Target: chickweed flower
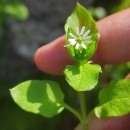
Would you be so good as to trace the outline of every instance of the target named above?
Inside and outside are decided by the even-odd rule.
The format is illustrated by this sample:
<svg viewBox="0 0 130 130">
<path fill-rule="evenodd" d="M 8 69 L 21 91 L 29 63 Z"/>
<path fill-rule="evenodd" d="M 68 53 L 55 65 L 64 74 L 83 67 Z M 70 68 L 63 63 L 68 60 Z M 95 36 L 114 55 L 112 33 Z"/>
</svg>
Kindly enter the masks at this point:
<svg viewBox="0 0 130 130">
<path fill-rule="evenodd" d="M 76 35 L 72 33 L 70 33 L 68 34 L 72 37 L 68 39 L 69 43 L 67 46 L 73 46 L 77 49 L 81 48 L 86 49 L 87 49 L 86 43 L 87 44 L 91 44 L 90 38 L 92 37 L 90 36 L 88 36 L 90 32 L 90 30 L 87 30 L 85 33 L 85 26 L 83 26 L 80 31 L 78 27 L 76 27 Z"/>
</svg>

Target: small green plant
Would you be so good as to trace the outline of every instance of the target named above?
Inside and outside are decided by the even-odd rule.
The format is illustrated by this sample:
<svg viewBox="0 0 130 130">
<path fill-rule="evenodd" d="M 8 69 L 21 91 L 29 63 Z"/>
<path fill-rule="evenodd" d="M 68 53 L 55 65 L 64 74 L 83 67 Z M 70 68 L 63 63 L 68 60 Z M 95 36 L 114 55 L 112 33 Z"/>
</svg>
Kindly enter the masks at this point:
<svg viewBox="0 0 130 130">
<path fill-rule="evenodd" d="M 28 9 L 25 5 L 20 2 L 20 0 L 0 0 L 0 28 L 1 32 L 0 41 L 0 51 L 2 51 L 2 50 L 5 46 L 6 41 L 8 36 L 7 35 L 8 30 L 7 32 L 8 28 L 9 30 L 8 26 L 7 19 L 9 16 L 21 21 L 27 19 L 29 15 L 29 13 Z"/>
<path fill-rule="evenodd" d="M 24 20 L 28 18 L 29 13 L 27 7 L 18 0 L 10 0 L 12 1 L 8 0 L 0 0 L 0 25 L 4 22 L 5 22 L 6 17 L 10 15 L 11 16 L 19 20 Z"/>
<path fill-rule="evenodd" d="M 125 79 L 121 80 L 113 80 L 108 86 L 101 89 L 99 93 L 99 104 L 93 110 L 87 111 L 89 106 L 86 105 L 86 100 L 87 96 L 86 91 L 90 92 L 93 88 L 94 89 L 98 82 L 99 73 L 103 72 L 102 71 L 100 65 L 94 64 L 90 61 L 88 61 L 95 52 L 97 47 L 98 41 L 100 36 L 95 22 L 89 13 L 84 7 L 77 3 L 77 4 L 72 14 L 69 16 L 65 25 L 66 38 L 66 42 L 65 46 L 67 49 L 69 54 L 76 63 L 75 65 L 67 65 L 64 70 L 65 78 L 68 83 L 70 87 L 72 87 L 79 96 L 80 107 L 78 110 L 73 108 L 64 101 L 64 94 L 57 83 L 53 81 L 47 80 L 30 80 L 19 84 L 10 90 L 13 100 L 23 109 L 27 111 L 32 113 L 39 114 L 45 117 L 52 117 L 60 113 L 65 109 L 66 109 L 73 113 L 79 120 L 83 127 L 83 130 L 88 130 L 88 124 L 90 113 L 94 112 L 98 118 L 106 118 L 112 116 L 121 116 L 126 114 L 130 112 L 130 81 Z M 97 99 L 89 99 L 91 102 Z"/>
</svg>

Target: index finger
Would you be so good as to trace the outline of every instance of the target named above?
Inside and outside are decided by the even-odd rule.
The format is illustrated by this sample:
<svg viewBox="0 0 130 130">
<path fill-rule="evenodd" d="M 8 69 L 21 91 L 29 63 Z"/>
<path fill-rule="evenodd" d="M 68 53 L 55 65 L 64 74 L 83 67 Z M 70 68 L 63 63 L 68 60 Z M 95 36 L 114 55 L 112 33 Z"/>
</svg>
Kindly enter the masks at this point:
<svg viewBox="0 0 130 130">
<path fill-rule="evenodd" d="M 98 22 L 97 23 L 101 37 L 99 41 L 98 47 L 96 52 L 92 58 L 94 62 L 101 64 L 114 64 L 126 62 L 130 60 L 130 9 L 125 9 L 127 10 L 122 11 L 105 18 L 106 19 L 101 20 Z M 62 36 L 57 39 L 51 42 L 51 43 L 44 46 L 39 49 L 38 50 L 35 55 L 35 62 L 38 68 L 42 71 L 52 74 L 62 74 L 63 72 L 64 67 L 68 64 L 72 64 L 73 62 L 69 56 L 68 55 L 66 50 L 63 46 L 65 42 L 65 36 Z"/>
</svg>

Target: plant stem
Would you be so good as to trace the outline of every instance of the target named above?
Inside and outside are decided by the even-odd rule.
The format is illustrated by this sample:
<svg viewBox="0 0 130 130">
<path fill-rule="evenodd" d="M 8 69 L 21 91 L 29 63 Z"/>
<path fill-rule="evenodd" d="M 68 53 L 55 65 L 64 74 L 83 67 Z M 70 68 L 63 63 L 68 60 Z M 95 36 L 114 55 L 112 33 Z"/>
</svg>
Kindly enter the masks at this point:
<svg viewBox="0 0 130 130">
<path fill-rule="evenodd" d="M 82 116 L 82 120 L 81 124 L 83 125 L 83 130 L 87 130 L 87 114 L 86 103 L 85 96 L 85 92 L 78 92 L 79 94 L 80 104 Z"/>
<path fill-rule="evenodd" d="M 79 112 L 77 111 L 67 104 L 64 103 L 64 107 L 71 112 L 78 118 L 80 122 L 82 122 L 82 118 Z"/>
</svg>

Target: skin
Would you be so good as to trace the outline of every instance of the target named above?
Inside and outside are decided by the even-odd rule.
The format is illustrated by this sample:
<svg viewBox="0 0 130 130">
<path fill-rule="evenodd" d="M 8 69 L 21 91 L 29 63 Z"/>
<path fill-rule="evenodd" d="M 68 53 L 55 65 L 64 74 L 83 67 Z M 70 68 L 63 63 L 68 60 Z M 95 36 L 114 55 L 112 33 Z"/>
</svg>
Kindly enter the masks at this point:
<svg viewBox="0 0 130 130">
<path fill-rule="evenodd" d="M 97 50 L 93 57 L 92 56 L 92 61 L 99 64 L 115 64 L 124 63 L 130 61 L 130 8 L 112 15 L 105 18 L 97 22 L 97 26 L 98 26 L 101 37 L 100 38 Z M 68 55 L 65 47 L 63 47 L 65 43 L 65 36 L 62 36 L 48 44 L 38 49 L 34 57 L 35 63 L 40 70 L 47 73 L 57 75 L 63 74 L 63 70 L 66 65 L 69 64 L 74 64 L 74 63 Z M 130 130 L 130 122 L 129 124 L 130 118 L 130 114 L 128 114 L 128 115 L 120 117 L 111 117 L 104 120 L 99 119 L 94 115 L 90 118 L 89 125 L 89 129 L 92 130 L 116 130 L 114 129 L 123 130 Z M 74 130 L 82 130 L 81 126 L 80 125 Z"/>
</svg>

